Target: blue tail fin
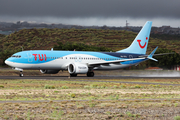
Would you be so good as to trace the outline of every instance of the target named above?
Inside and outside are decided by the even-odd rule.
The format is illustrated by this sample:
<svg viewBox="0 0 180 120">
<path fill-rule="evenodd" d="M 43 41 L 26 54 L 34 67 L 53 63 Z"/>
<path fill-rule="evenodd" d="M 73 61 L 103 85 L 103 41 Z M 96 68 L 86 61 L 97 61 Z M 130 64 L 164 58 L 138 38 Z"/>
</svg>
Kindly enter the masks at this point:
<svg viewBox="0 0 180 120">
<path fill-rule="evenodd" d="M 125 53 L 129 53 L 142 54 L 146 54 L 147 47 L 148 45 L 149 37 L 151 29 L 152 23 L 151 21 L 147 21 L 146 23 L 141 30 L 132 43 L 128 48 L 118 51 L 117 52 Z"/>
</svg>

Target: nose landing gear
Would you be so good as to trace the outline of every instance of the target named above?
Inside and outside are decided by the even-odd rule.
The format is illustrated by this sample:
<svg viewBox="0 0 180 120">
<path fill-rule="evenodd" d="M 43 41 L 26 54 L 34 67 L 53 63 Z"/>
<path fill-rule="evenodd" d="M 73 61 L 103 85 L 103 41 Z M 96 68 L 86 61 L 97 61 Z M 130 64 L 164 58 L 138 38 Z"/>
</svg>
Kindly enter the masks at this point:
<svg viewBox="0 0 180 120">
<path fill-rule="evenodd" d="M 19 76 L 22 77 L 23 77 L 23 72 L 22 74 L 23 69 L 19 68 L 13 68 L 11 69 L 16 70 L 20 71 L 20 72 Z"/>
</svg>

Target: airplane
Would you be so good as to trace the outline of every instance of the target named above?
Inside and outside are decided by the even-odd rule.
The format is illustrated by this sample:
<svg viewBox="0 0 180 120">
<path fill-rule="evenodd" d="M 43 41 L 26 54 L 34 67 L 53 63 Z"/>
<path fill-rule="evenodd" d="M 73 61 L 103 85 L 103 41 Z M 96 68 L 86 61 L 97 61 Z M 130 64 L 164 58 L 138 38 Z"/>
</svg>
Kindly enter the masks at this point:
<svg viewBox="0 0 180 120">
<path fill-rule="evenodd" d="M 146 54 L 149 39 L 152 23 L 151 21 L 147 21 L 132 43 L 128 48 L 119 51 L 113 52 L 102 52 L 80 51 L 63 51 L 53 50 L 53 48 L 50 50 L 33 50 L 17 52 L 7 59 L 5 61 L 6 64 L 10 66 L 15 70 L 21 71 L 20 72 L 19 76 L 22 77 L 24 76 L 22 72 L 24 70 L 40 70 L 41 73 L 46 74 L 55 74 L 59 72 L 61 70 L 67 70 L 69 73 L 71 77 L 76 77 L 78 73 L 79 74 L 86 74 L 88 78 L 89 77 L 93 77 L 94 75 L 94 70 L 116 70 L 135 65 L 137 65 L 142 62 L 151 59 L 149 60 L 158 61 L 152 57 L 156 51 L 158 47 L 157 47 L 153 50 L 151 54 L 147 55 Z"/>
</svg>

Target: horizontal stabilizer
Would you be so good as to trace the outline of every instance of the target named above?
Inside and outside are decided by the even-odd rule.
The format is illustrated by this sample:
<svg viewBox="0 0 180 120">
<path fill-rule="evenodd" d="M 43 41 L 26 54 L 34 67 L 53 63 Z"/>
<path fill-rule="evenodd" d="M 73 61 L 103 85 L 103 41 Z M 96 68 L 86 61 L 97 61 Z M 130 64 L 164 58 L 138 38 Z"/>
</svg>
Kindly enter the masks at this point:
<svg viewBox="0 0 180 120">
<path fill-rule="evenodd" d="M 152 58 L 158 47 L 157 47 L 151 52 L 150 56 L 149 54 L 147 58 L 152 60 L 155 61 L 159 61 L 157 60 L 153 58 Z"/>
<path fill-rule="evenodd" d="M 147 58 L 157 62 L 158 60 L 151 57 L 147 57 Z"/>
</svg>

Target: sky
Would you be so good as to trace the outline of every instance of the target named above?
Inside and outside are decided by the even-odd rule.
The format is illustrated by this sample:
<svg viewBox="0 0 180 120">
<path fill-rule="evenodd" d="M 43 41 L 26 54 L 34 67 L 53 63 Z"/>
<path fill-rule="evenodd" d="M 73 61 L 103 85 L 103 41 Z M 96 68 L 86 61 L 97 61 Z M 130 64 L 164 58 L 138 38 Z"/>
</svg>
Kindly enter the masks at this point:
<svg viewBox="0 0 180 120">
<path fill-rule="evenodd" d="M 0 0 L 0 22 L 10 22 L 25 21 L 43 23 L 41 22 L 48 23 L 53 23 L 60 24 L 58 23 L 67 24 L 77 25 L 94 26 L 104 26 L 102 25 L 111 26 L 125 26 L 127 20 L 130 26 L 143 26 L 146 21 L 153 21 L 153 26 L 158 26 L 169 25 L 173 27 L 180 27 L 180 0 Z"/>
</svg>

